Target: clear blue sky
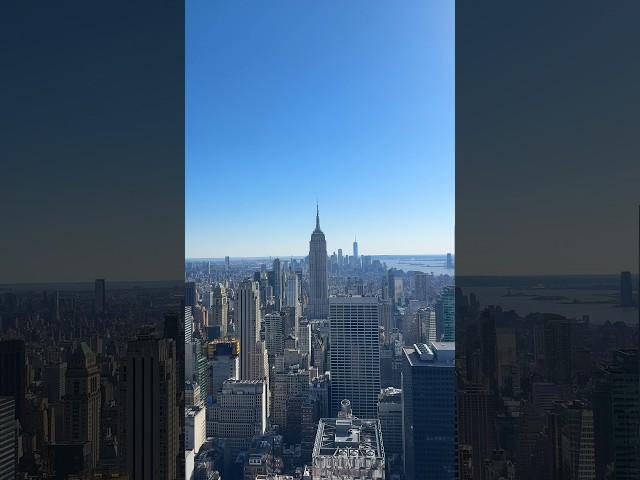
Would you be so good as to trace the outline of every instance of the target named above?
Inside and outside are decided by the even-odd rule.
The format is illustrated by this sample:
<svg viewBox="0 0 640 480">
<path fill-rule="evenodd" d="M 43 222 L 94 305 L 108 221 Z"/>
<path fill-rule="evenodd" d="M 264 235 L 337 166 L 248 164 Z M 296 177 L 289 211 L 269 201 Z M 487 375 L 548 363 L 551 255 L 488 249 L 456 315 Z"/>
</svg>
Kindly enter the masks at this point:
<svg viewBox="0 0 640 480">
<path fill-rule="evenodd" d="M 427 254 L 454 251 L 454 0 L 376 1 L 287 1 L 189 0 L 187 4 L 186 101 L 186 176 L 185 253 L 187 257 L 307 255 L 308 241 L 314 227 L 316 198 L 320 206 L 321 227 L 326 235 L 329 253 L 342 247 L 348 253 L 357 234 L 361 254 Z"/>
</svg>

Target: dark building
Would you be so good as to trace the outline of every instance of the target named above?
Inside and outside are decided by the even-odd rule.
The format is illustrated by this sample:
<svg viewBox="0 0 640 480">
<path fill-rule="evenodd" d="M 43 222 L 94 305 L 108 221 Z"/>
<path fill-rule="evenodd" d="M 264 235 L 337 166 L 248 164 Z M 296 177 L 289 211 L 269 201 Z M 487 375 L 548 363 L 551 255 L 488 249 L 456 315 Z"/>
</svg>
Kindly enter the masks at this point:
<svg viewBox="0 0 640 480">
<path fill-rule="evenodd" d="M 186 282 L 185 287 L 185 306 L 195 306 L 197 302 L 196 286 L 195 282 Z"/>
<path fill-rule="evenodd" d="M 25 344 L 22 339 L 0 340 L 0 396 L 10 396 L 15 398 L 15 410 L 16 418 L 20 419 L 21 423 L 25 423 L 24 422 L 26 387 L 25 354 Z"/>
<path fill-rule="evenodd" d="M 456 470 L 455 427 L 456 422 L 455 383 L 455 350 L 453 342 L 433 342 L 428 345 L 420 344 L 403 348 L 405 358 L 402 375 L 403 407 L 403 416 L 405 447 L 404 471 L 406 477 L 415 480 L 450 480 L 454 478 Z"/>
</svg>

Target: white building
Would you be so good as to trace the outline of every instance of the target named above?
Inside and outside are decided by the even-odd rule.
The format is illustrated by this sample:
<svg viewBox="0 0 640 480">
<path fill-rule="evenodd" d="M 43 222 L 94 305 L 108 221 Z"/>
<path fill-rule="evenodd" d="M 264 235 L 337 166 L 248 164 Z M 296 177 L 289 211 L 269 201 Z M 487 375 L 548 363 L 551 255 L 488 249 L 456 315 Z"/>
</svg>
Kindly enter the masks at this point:
<svg viewBox="0 0 640 480">
<path fill-rule="evenodd" d="M 329 298 L 330 348 L 330 367 L 332 388 L 331 395 L 331 414 L 337 414 L 341 400 L 346 398 L 350 399 L 354 414 L 362 418 L 376 418 L 378 397 L 380 390 L 379 310 L 378 299 L 374 297 L 333 297 Z"/>
<path fill-rule="evenodd" d="M 312 480 L 383 480 L 385 476 L 385 456 L 379 420 L 372 419 L 359 419 L 351 416 L 349 400 L 343 400 L 338 418 L 325 418 L 320 420 L 316 436 L 312 457 L 311 476 Z"/>
<path fill-rule="evenodd" d="M 206 440 L 207 435 L 206 428 L 206 415 L 204 407 L 195 406 L 185 409 L 185 450 L 193 450 L 194 454 L 197 455 L 202 445 Z"/>
</svg>

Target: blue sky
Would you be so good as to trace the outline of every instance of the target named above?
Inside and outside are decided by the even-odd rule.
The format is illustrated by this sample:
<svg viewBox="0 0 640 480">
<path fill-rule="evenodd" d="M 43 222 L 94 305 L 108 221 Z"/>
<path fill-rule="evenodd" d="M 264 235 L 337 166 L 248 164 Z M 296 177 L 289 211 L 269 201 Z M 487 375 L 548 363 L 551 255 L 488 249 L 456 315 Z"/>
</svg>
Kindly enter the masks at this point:
<svg viewBox="0 0 640 480">
<path fill-rule="evenodd" d="M 329 253 L 340 248 L 348 253 L 357 234 L 361 254 L 424 254 L 454 251 L 454 2 L 445 0 L 387 1 L 221 1 L 191 0 L 187 2 L 186 101 L 186 171 L 185 256 L 193 257 L 306 255 L 315 220 L 315 204 L 319 201 L 321 226 L 326 235 Z"/>
</svg>

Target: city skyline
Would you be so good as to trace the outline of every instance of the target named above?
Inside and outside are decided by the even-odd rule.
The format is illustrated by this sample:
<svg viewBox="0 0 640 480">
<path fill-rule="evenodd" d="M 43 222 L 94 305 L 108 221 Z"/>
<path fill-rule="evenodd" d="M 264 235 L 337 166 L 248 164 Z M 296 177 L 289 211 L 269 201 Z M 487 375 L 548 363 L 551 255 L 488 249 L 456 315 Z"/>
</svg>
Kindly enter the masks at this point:
<svg viewBox="0 0 640 480">
<path fill-rule="evenodd" d="M 226 3 L 191 2 L 186 13 L 186 94 L 185 257 L 193 258 L 220 256 L 248 257 L 264 255 L 305 254 L 307 235 L 314 229 L 308 219 L 318 200 L 329 251 L 350 248 L 355 236 L 362 240 L 362 254 L 446 253 L 454 250 L 454 3 L 450 2 L 410 2 L 403 7 L 358 2 L 305 5 L 289 2 L 246 9 L 231 8 Z"/>
</svg>

